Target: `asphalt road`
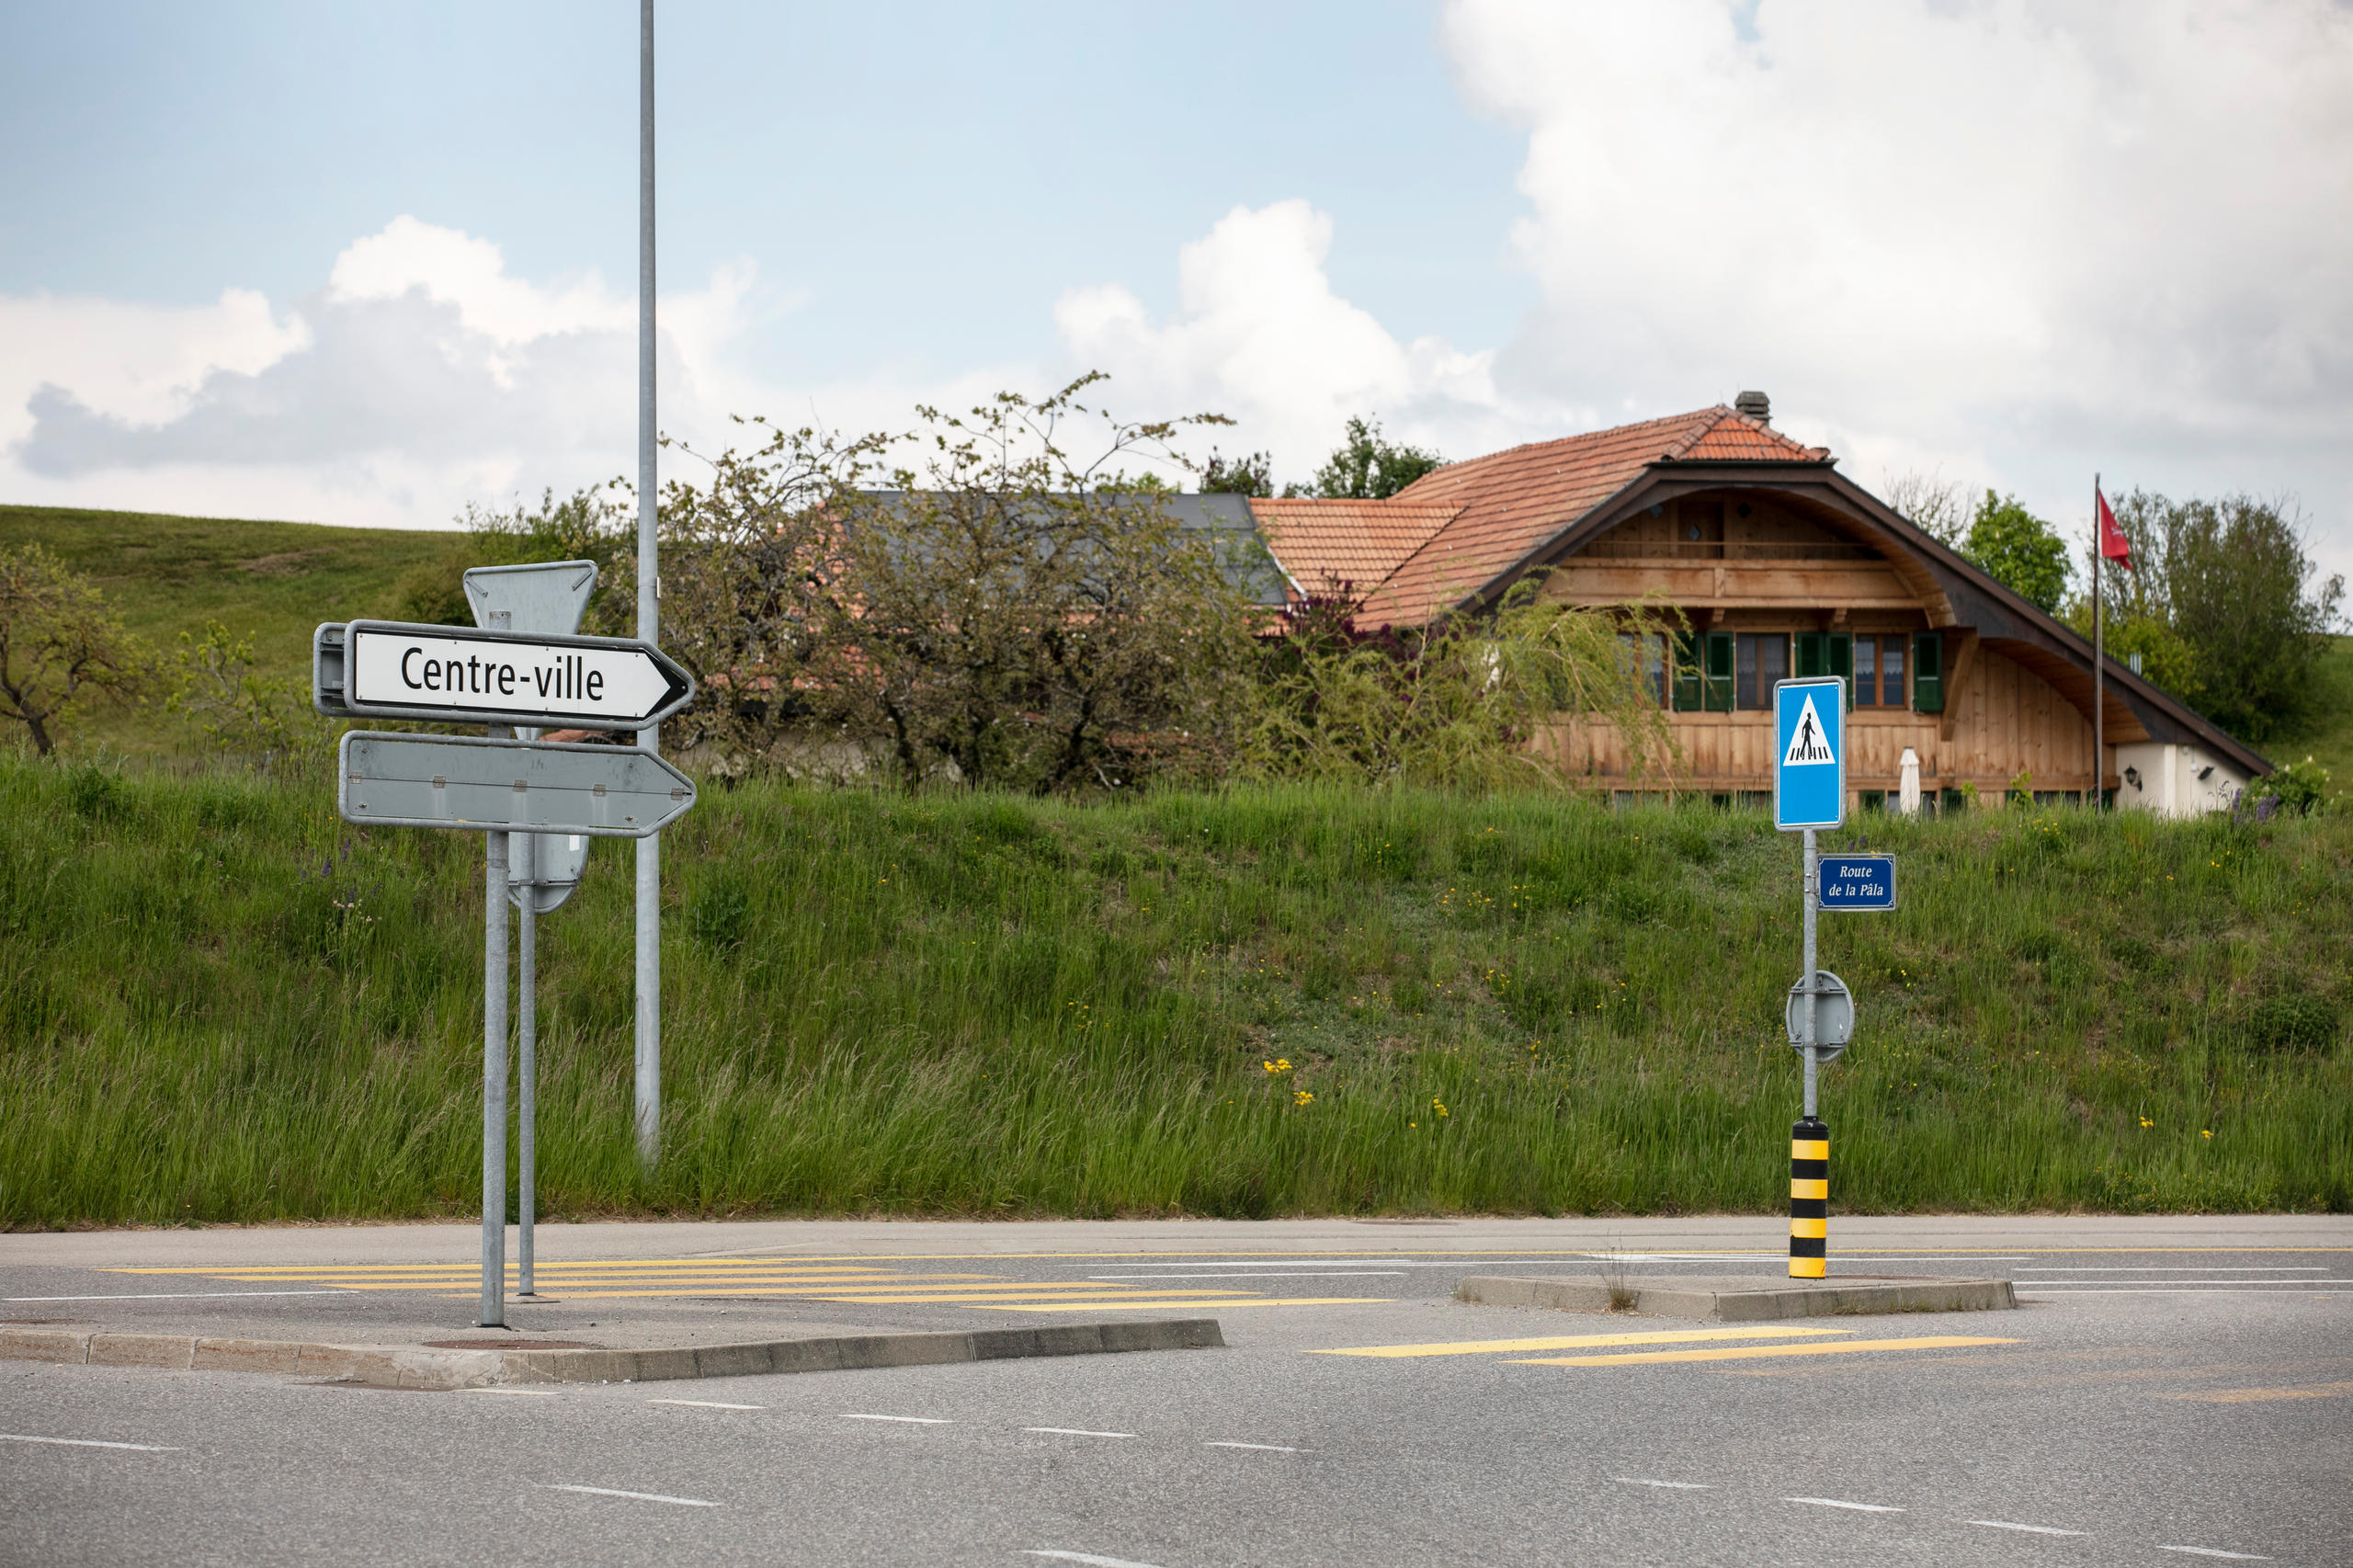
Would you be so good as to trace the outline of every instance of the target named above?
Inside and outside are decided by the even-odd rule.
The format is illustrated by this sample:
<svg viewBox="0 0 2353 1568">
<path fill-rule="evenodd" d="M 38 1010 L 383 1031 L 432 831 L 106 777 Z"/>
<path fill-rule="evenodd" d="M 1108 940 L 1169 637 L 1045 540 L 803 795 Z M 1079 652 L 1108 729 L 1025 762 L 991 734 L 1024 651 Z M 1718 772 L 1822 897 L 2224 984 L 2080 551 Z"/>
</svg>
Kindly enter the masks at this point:
<svg viewBox="0 0 2353 1568">
<path fill-rule="evenodd" d="M 1728 1564 L 2353 1562 L 2353 1228 L 2338 1221 L 1922 1221 L 1847 1224 L 1845 1272 L 2005 1273 L 2020 1280 L 2021 1312 L 1814 1321 L 1810 1335 L 1722 1335 L 1710 1324 L 1464 1306 L 1445 1298 L 1463 1272 L 1586 1272 L 1608 1240 L 1648 1249 L 1641 1273 L 1763 1269 L 1767 1221 L 1452 1226 L 578 1228 L 570 1261 L 746 1260 L 781 1244 L 797 1259 L 864 1259 L 943 1291 L 1193 1291 L 1261 1305 L 1217 1308 L 1230 1348 L 830 1374 L 491 1392 L 401 1392 L 257 1376 L 0 1363 L 0 1563 L 1148 1563 L 1154 1568 L 1459 1562 Z M 465 1256 L 462 1229 L 0 1238 L 6 1296 L 117 1295 L 124 1300 L 3 1309 L 145 1327 L 161 1312 L 258 1311 L 262 1298 L 128 1299 L 256 1286 L 238 1278 L 111 1273 L 120 1267 L 415 1267 Z M 763 1301 L 688 1293 L 631 1298 L 657 1326 L 770 1309 L 903 1326 L 1074 1320 L 1107 1309 L 1018 1318 L 1001 1301 Z M 406 1321 L 464 1310 L 457 1292 L 431 1286 L 331 1298 L 328 1308 Z M 1713 1333 L 1650 1345 L 1501 1347 L 1526 1339 Z M 620 1293 L 540 1309 L 609 1323 Z M 1597 1357 L 1698 1353 L 1711 1359 L 1595 1361 Z M 1404 1346 L 1413 1355 L 1320 1354 Z"/>
</svg>

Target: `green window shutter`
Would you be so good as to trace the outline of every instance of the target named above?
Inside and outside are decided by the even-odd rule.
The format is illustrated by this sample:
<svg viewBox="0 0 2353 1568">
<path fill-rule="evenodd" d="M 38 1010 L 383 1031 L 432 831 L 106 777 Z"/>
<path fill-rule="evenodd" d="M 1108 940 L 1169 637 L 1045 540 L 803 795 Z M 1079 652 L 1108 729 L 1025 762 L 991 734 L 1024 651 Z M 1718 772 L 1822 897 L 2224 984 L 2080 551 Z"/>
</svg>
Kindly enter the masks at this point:
<svg viewBox="0 0 2353 1568">
<path fill-rule="evenodd" d="M 1706 676 L 1705 707 L 1711 711 L 1731 711 L 1734 707 L 1735 637 L 1730 632 L 1709 632 L 1706 638 Z"/>
<path fill-rule="evenodd" d="M 1943 640 L 1939 631 L 1915 633 L 1913 642 L 1914 667 L 1912 680 L 1913 709 L 1922 713 L 1941 713 L 1944 709 L 1942 658 Z"/>
<path fill-rule="evenodd" d="M 1846 681 L 1846 707 L 1851 711 L 1855 706 L 1852 637 L 1850 633 L 1825 633 L 1825 651 L 1827 654 L 1827 666 L 1823 673 L 1827 676 L 1841 677 Z"/>
<path fill-rule="evenodd" d="M 1822 633 L 1800 632 L 1794 638 L 1794 661 L 1793 675 L 1798 678 L 1809 678 L 1824 674 L 1824 638 Z"/>
<path fill-rule="evenodd" d="M 1673 705 L 1677 711 L 1698 711 L 1703 708 L 1701 656 L 1697 635 L 1689 632 L 1677 634 L 1674 643 Z"/>
</svg>

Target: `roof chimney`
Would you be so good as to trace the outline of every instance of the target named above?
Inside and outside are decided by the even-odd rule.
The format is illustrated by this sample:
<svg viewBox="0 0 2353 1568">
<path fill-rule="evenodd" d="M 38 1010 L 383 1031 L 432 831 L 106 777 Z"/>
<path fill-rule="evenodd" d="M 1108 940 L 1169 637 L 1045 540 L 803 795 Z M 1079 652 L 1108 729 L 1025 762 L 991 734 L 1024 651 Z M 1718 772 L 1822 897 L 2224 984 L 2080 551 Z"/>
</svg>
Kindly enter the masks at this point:
<svg viewBox="0 0 2353 1568">
<path fill-rule="evenodd" d="M 1754 390 L 1739 392 L 1733 406 L 1737 412 L 1755 419 L 1761 424 L 1770 425 L 1770 401 L 1765 392 Z"/>
</svg>

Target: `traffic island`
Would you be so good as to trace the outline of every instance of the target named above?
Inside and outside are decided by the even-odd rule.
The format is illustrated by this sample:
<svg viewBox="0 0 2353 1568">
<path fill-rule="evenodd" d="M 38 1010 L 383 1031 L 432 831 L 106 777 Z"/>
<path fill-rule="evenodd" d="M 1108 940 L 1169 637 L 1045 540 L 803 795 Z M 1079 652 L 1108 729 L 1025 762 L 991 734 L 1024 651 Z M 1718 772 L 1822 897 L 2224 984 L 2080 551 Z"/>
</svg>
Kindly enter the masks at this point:
<svg viewBox="0 0 2353 1568">
<path fill-rule="evenodd" d="M 1784 1279 L 1773 1277 L 1608 1277 L 1588 1275 L 1565 1277 L 1470 1276 L 1457 1281 L 1455 1299 L 1468 1303 L 1595 1312 L 1622 1312 L 1730 1323 L 1825 1316 L 2015 1309 L 2018 1303 L 2010 1279 L 1851 1276 L 1830 1279 Z"/>
<path fill-rule="evenodd" d="M 529 1340 L 509 1347 L 460 1345 L 371 1346 L 15 1327 L 0 1329 L 0 1358 L 170 1369 L 259 1371 L 386 1387 L 452 1390 L 520 1384 L 628 1382 L 923 1366 L 1003 1359 L 1223 1346 L 1221 1327 L 1215 1319 L 1180 1319 L 938 1332 L 895 1332 L 646 1348 L 555 1347 Z"/>
</svg>

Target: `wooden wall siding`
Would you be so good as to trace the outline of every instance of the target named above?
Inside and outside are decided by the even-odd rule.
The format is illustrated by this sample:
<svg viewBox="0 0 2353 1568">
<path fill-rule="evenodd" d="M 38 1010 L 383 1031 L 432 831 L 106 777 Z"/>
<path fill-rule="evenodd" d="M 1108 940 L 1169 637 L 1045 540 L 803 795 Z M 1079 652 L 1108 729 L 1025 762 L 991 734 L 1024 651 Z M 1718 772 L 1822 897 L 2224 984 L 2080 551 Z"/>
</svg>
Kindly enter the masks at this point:
<svg viewBox="0 0 2353 1568">
<path fill-rule="evenodd" d="M 2084 790 L 2090 787 L 2091 727 L 2086 717 L 2052 687 L 2003 654 L 1981 649 L 1949 741 L 1942 739 L 1939 717 L 1898 710 L 1850 711 L 1849 787 L 1892 792 L 1900 786 L 1902 751 L 1909 745 L 1920 758 L 1922 789 L 1931 790 L 1973 782 L 1992 800 L 2020 771 L 2030 771 L 2037 790 Z M 1674 713 L 1669 721 L 1684 757 L 1672 787 L 1697 791 L 1771 790 L 1775 738 L 1769 711 Z M 1536 746 L 1574 775 L 1615 787 L 1631 787 L 1622 740 L 1613 726 L 1565 717 L 1544 731 Z M 1650 779 L 1641 787 L 1662 788 L 1665 781 Z M 2112 744 L 2108 772 L 2114 782 Z"/>
<path fill-rule="evenodd" d="M 1645 507 L 1586 541 L 1556 562 L 1554 595 L 1569 602 L 1606 604 L 1660 591 L 1705 609 L 1709 601 L 1757 608 L 1785 608 L 1813 593 L 1852 592 L 1854 603 L 1827 600 L 1803 607 L 1828 615 L 1871 606 L 1918 612 L 1915 625 L 1946 626 L 1955 619 L 1949 601 L 1926 565 L 1864 519 L 1775 492 L 1712 489 L 1675 496 L 1660 504 L 1656 517 Z M 1844 564 L 1866 569 L 1861 576 L 1760 577 L 1721 576 L 1703 571 L 1665 578 L 1661 571 L 1704 562 L 1756 569 L 1777 563 Z M 1609 577 L 1584 576 L 1598 568 L 1617 574 Z"/>
<path fill-rule="evenodd" d="M 1654 593 L 1688 610 L 1763 609 L 1784 612 L 1790 625 L 1813 629 L 1824 616 L 1837 612 L 1903 613 L 1908 624 L 1927 624 L 1920 600 L 1885 561 L 1801 562 L 1729 560 L 1719 562 L 1598 560 L 1574 555 L 1550 574 L 1541 592 L 1549 600 L 1587 606 L 1628 603 Z"/>
</svg>

